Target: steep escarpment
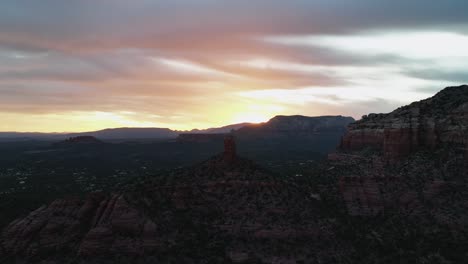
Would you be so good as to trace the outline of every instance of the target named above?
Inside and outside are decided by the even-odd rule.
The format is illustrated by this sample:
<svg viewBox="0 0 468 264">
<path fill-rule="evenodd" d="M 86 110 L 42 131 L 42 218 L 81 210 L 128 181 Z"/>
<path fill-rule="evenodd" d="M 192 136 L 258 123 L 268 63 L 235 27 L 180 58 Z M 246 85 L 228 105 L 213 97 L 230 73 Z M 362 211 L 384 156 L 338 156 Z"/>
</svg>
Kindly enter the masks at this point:
<svg viewBox="0 0 468 264">
<path fill-rule="evenodd" d="M 433 149 L 445 144 L 451 144 L 455 145 L 462 150 L 468 151 L 468 85 L 454 87 L 448 87 L 437 94 L 433 97 L 402 107 L 388 114 L 370 114 L 349 126 L 347 134 L 343 138 L 341 144 L 341 149 L 346 150 L 355 150 L 372 147 L 383 151 L 384 155 L 388 161 L 394 161 L 404 157 L 415 151 L 425 148 Z"/>
<path fill-rule="evenodd" d="M 468 209 L 464 201 L 468 196 L 465 190 L 467 186 L 466 178 L 468 171 L 468 86 L 448 87 L 432 97 L 400 108 L 388 114 L 371 114 L 349 126 L 349 130 L 342 140 L 340 151 L 329 156 L 329 161 L 342 170 L 338 174 L 341 195 L 350 215 L 373 216 L 392 211 L 404 212 L 409 215 L 429 215 L 441 223 L 457 226 L 463 223 L 466 216 L 461 211 L 453 210 L 448 214 L 449 206 L 442 208 L 433 207 L 434 204 L 450 204 L 462 210 Z M 454 199 L 457 195 L 461 200 Z M 379 150 L 374 152 L 369 149 Z"/>
<path fill-rule="evenodd" d="M 468 259 L 463 248 L 468 241 L 467 233 L 468 229 L 468 161 L 466 152 L 468 135 L 467 126 L 468 86 L 446 88 L 431 98 L 402 107 L 389 114 L 371 114 L 350 125 L 348 133 L 342 139 L 341 147 L 336 153 L 330 154 L 324 170 L 319 174 L 326 175 L 337 188 L 336 203 L 344 205 L 348 221 L 344 226 L 345 231 L 357 245 L 353 247 L 364 260 L 359 257 L 351 263 L 466 263 Z"/>
<path fill-rule="evenodd" d="M 430 151 L 426 150 L 417 151 L 397 163 L 387 164 L 385 156 L 362 152 L 344 153 L 337 153 L 330 156 L 329 164 L 333 169 L 328 171 L 329 175 L 336 177 L 342 202 L 346 207 L 349 215 L 373 217 L 380 215 L 389 215 L 397 213 L 412 217 L 422 217 L 433 218 L 440 223 L 455 226 L 460 225 L 464 226 L 465 213 L 468 208 L 468 204 L 464 201 L 468 200 L 467 183 L 467 165 L 462 153 L 451 147 L 444 148 Z"/>
</svg>

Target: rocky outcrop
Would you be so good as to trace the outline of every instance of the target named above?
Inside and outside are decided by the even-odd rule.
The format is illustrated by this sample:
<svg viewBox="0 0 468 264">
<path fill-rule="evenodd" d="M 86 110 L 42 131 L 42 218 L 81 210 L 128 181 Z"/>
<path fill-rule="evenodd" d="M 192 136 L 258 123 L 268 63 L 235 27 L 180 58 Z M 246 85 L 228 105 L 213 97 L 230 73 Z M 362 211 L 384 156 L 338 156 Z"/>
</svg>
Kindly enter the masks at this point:
<svg viewBox="0 0 468 264">
<path fill-rule="evenodd" d="M 23 219 L 19 219 L 10 224 L 2 233 L 1 240 L 2 248 L 10 255 L 23 256 L 31 259 L 47 257 L 49 255 L 58 255 L 101 256 L 111 254 L 137 255 L 149 254 L 160 248 L 160 244 L 157 239 L 157 229 L 156 224 L 127 202 L 123 195 L 116 194 L 109 196 L 101 194 L 91 194 L 85 200 L 75 199 L 56 200 L 48 206 L 44 206 L 34 211 Z"/>
<path fill-rule="evenodd" d="M 350 151 L 365 148 L 373 148 L 381 150 L 388 161 L 396 161 L 421 148 L 434 148 L 439 147 L 444 144 L 453 144 L 464 150 L 468 147 L 468 135 L 468 85 L 456 87 L 448 87 L 429 99 L 423 100 L 400 108 L 388 114 L 369 114 L 358 121 L 349 125 L 347 134 L 342 138 L 341 149 Z"/>
<path fill-rule="evenodd" d="M 316 224 L 317 215 L 319 211 L 315 205 L 316 200 L 309 199 L 309 193 L 296 191 L 296 187 L 289 186 L 281 177 L 275 176 L 246 159 L 237 156 L 234 137 L 228 135 L 225 139 L 225 151 L 218 155 L 200 164 L 187 168 L 176 170 L 166 177 L 156 177 L 119 193 L 107 194 L 94 194 L 85 199 L 68 199 L 58 200 L 47 206 L 41 207 L 23 219 L 19 219 L 8 226 L 0 237 L 0 241 L 4 254 L 14 259 L 26 258 L 30 260 L 56 259 L 60 256 L 73 257 L 80 259 L 91 259 L 123 257 L 138 258 L 156 257 L 162 263 L 170 263 L 166 257 L 179 260 L 173 263 L 199 262 L 199 260 L 220 253 L 219 259 L 211 263 L 225 263 L 227 259 L 238 263 L 245 262 L 250 263 L 250 259 L 268 259 L 274 257 L 285 257 L 286 253 L 277 253 L 273 249 L 284 242 L 295 246 L 287 253 L 292 258 L 299 255 L 299 251 L 306 251 L 304 241 L 320 240 L 324 244 L 328 238 Z M 207 252 L 200 256 L 196 257 L 197 252 Z"/>
<path fill-rule="evenodd" d="M 368 157 L 364 156 L 336 153 L 330 156 L 328 163 L 332 165 L 333 171 L 337 171 L 339 193 L 349 215 L 370 217 L 397 212 L 409 216 L 432 215 L 441 219 L 447 214 L 448 208 L 468 208 L 468 204 L 463 201 L 453 201 L 455 196 L 466 197 L 466 190 L 465 176 L 463 169 L 464 158 L 452 150 L 456 155 L 449 157 L 442 157 L 443 151 L 435 152 L 433 156 L 440 156 L 440 160 L 423 153 L 418 156 L 405 159 L 404 163 L 392 164 L 390 170 L 385 163 L 385 157 L 379 156 Z M 453 218 L 460 218 L 461 209 L 455 209 Z M 441 206 L 432 207 L 433 204 L 441 204 Z M 447 166 L 440 166 L 440 164 L 451 164 Z"/>
<path fill-rule="evenodd" d="M 236 149 L 236 144 L 233 136 L 231 135 L 229 135 L 225 137 L 224 142 L 224 148 L 223 159 L 228 162 L 231 162 L 235 160 L 237 156 Z"/>
<path fill-rule="evenodd" d="M 342 140 L 339 152 L 328 155 L 329 162 L 344 168 L 339 177 L 339 189 L 349 214 L 357 216 L 372 216 L 383 213 L 387 210 L 395 210 L 413 215 L 419 215 L 424 207 L 438 199 L 448 186 L 464 186 L 464 175 L 466 175 L 468 156 L 466 152 L 468 141 L 468 86 L 448 87 L 432 97 L 400 108 L 388 114 L 369 114 L 358 121 L 349 125 L 347 133 Z M 378 152 L 361 152 L 362 149 L 374 149 Z M 393 169 L 384 168 L 388 165 L 392 165 Z M 410 158 L 414 153 L 420 153 L 414 157 Z M 446 166 L 440 166 L 440 164 L 451 164 Z M 374 153 L 371 158 L 368 153 Z M 447 179 L 451 180 L 449 185 Z"/>
<path fill-rule="evenodd" d="M 339 187 L 341 192 L 349 214 L 353 216 L 372 216 L 383 212 L 383 198 L 376 179 L 371 177 L 347 176 L 340 178 Z"/>
</svg>

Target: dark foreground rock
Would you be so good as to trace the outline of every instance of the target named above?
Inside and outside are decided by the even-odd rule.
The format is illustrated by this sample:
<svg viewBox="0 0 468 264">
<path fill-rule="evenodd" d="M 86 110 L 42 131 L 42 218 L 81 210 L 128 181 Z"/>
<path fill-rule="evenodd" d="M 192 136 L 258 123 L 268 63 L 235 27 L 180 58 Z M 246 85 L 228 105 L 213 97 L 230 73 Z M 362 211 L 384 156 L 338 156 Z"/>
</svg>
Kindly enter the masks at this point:
<svg viewBox="0 0 468 264">
<path fill-rule="evenodd" d="M 32 259 L 39 259 L 54 254 L 89 256 L 119 254 L 139 256 L 153 252 L 160 247 L 156 238 L 156 224 L 135 208 L 129 205 L 123 195 L 114 194 L 109 196 L 101 194 L 91 194 L 85 200 L 73 199 L 56 200 L 48 206 L 44 206 L 34 211 L 25 218 L 12 222 L 4 231 L 2 237 L 7 239 L 2 240 L 3 249 L 8 253 L 19 256 L 26 256 Z"/>
<path fill-rule="evenodd" d="M 334 233 L 322 230 L 332 230 L 332 223 L 318 221 L 319 206 L 305 194 L 294 189 L 279 177 L 271 174 L 249 161 L 237 156 L 234 138 L 229 135 L 225 141 L 225 152 L 201 164 L 177 171 L 163 178 L 150 180 L 120 193 L 106 194 L 91 194 L 85 199 L 68 199 L 58 200 L 33 212 L 26 217 L 13 222 L 3 232 L 0 240 L 4 254 L 11 259 L 20 258 L 31 261 L 66 259 L 72 257 L 80 260 L 95 259 L 114 259 L 118 256 L 138 260 L 153 256 L 160 261 L 180 263 L 210 261 L 214 263 L 251 263 L 257 261 L 268 263 L 300 260 L 309 258 L 312 253 L 303 242 L 317 244 L 318 249 L 331 241 Z M 280 249 L 283 242 L 296 246 Z"/>
</svg>

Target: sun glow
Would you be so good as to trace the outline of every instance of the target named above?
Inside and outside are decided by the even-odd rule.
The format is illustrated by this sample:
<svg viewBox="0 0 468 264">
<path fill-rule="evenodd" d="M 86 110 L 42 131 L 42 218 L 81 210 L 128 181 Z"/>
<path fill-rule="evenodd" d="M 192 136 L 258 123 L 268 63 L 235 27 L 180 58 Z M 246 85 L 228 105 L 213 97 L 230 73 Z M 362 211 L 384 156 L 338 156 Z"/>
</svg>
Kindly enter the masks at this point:
<svg viewBox="0 0 468 264">
<path fill-rule="evenodd" d="M 260 123 L 268 121 L 271 117 L 264 114 L 258 113 L 239 113 L 241 114 L 237 114 L 233 119 L 233 123 L 242 123 L 246 122 L 251 123 Z"/>
<path fill-rule="evenodd" d="M 161 127 L 162 125 L 155 122 L 144 120 L 138 120 L 132 119 L 133 113 L 127 112 L 116 113 L 95 111 L 87 112 L 76 111 L 74 112 L 67 112 L 59 114 L 35 114 L 31 120 L 31 115 L 18 113 L 0 113 L 0 119 L 6 121 L 2 124 L 0 124 L 0 131 L 36 132 L 83 132 L 97 130 L 106 128 L 127 127 Z M 14 124 L 14 126 L 8 126 L 9 123 Z"/>
</svg>

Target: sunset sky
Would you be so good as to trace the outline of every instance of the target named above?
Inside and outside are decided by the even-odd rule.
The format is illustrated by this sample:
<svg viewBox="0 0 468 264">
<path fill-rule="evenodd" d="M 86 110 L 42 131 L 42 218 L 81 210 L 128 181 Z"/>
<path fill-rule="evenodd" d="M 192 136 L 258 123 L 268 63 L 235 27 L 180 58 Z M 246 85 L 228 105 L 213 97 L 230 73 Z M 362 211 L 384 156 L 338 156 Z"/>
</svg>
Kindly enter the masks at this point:
<svg viewBox="0 0 468 264">
<path fill-rule="evenodd" d="M 357 118 L 371 112 L 387 112 L 399 106 L 428 97 L 445 87 L 468 83 L 468 0 L 429 1 L 425 0 L 242 0 L 229 1 L 213 0 L 53 0 L 6 0 L 0 2 L 0 131 L 23 131 L 56 132 L 85 131 L 113 127 L 167 127 L 175 129 L 206 128 L 247 121 L 260 122 L 279 114 L 326 115 L 349 115 Z"/>
</svg>

